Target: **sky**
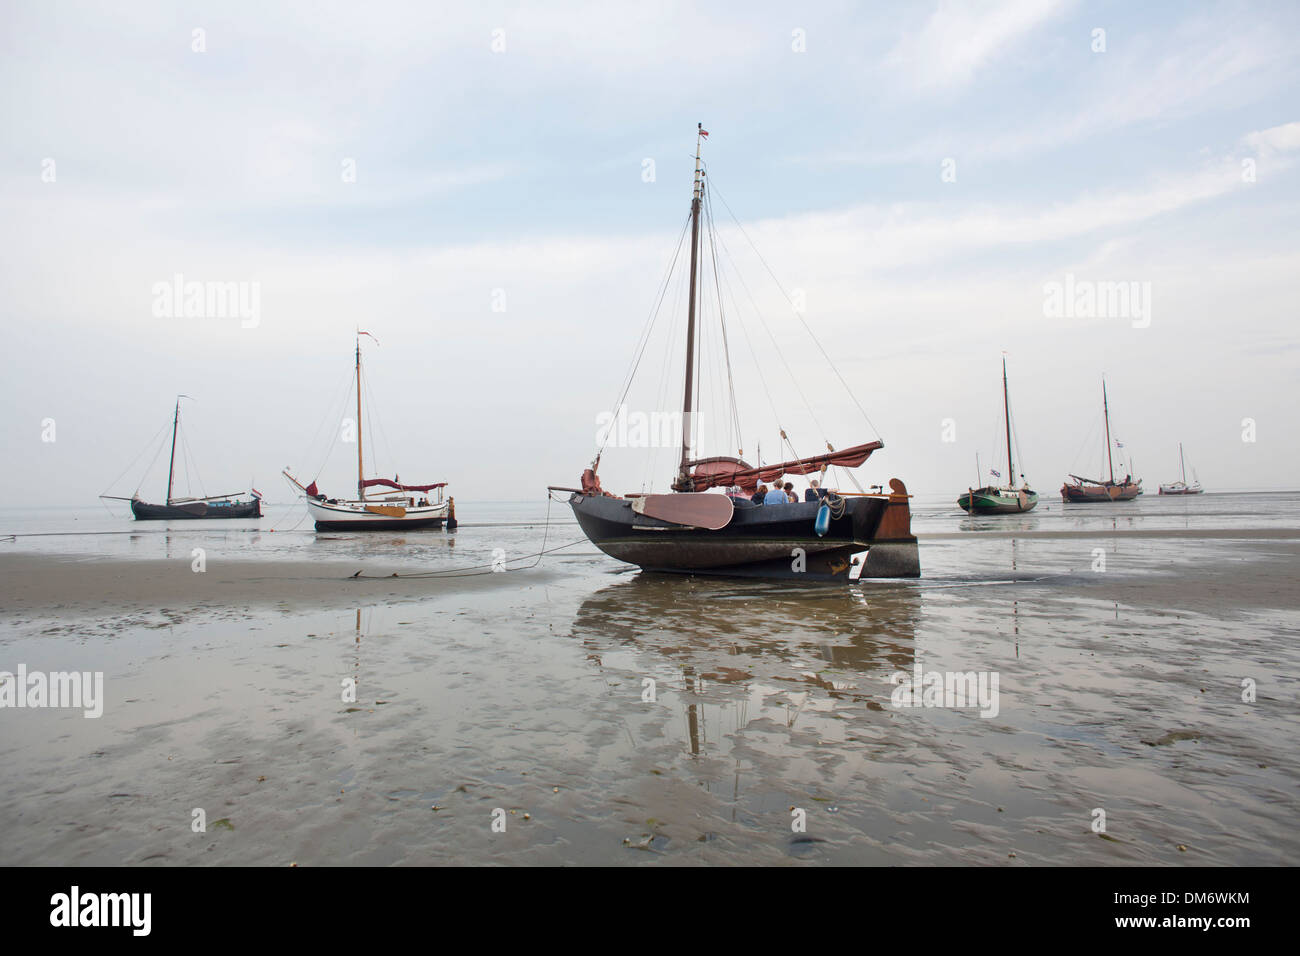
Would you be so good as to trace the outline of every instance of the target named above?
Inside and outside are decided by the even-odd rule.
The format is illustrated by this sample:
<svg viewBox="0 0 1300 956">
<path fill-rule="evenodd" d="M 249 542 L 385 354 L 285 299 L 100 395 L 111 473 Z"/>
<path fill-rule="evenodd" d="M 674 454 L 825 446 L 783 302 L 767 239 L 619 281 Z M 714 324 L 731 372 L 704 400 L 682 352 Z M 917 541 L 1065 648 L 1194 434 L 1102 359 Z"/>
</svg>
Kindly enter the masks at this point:
<svg viewBox="0 0 1300 956">
<path fill-rule="evenodd" d="M 645 416 L 680 409 L 686 293 L 682 254 L 654 311 L 690 205 L 697 123 L 702 123 L 718 255 L 741 438 L 727 433 L 713 257 L 704 257 L 699 453 L 769 460 L 881 439 L 885 445 L 857 473 L 863 486 L 900 477 L 915 494 L 959 494 L 1002 456 L 1001 361 L 1007 361 L 1020 470 L 1038 491 L 1053 495 L 1067 474 L 1100 474 L 1102 376 L 1124 467 L 1153 487 L 1178 477 L 1178 443 L 1207 490 L 1297 488 L 1297 279 L 1300 275 L 1300 8 L 1293 3 L 919 2 L 876 4 L 19 3 L 0 0 L 0 313 L 6 345 L 0 395 L 5 501 L 86 506 L 100 493 L 162 497 L 167 455 L 149 459 L 181 393 L 190 491 L 216 493 L 256 486 L 274 501 L 291 498 L 282 467 L 338 496 L 355 487 L 355 446 L 341 440 L 357 330 L 366 329 L 364 438 L 369 472 L 410 482 L 447 481 L 460 500 L 542 500 L 547 485 L 574 485 L 596 453 L 598 424 L 616 401 L 649 317 L 656 316 L 626 407 Z M 603 486 L 614 491 L 668 490 L 677 449 L 613 447 L 601 459 Z M 166 293 L 178 280 L 205 293 L 191 310 Z M 245 307 L 206 296 L 232 282 Z"/>
</svg>

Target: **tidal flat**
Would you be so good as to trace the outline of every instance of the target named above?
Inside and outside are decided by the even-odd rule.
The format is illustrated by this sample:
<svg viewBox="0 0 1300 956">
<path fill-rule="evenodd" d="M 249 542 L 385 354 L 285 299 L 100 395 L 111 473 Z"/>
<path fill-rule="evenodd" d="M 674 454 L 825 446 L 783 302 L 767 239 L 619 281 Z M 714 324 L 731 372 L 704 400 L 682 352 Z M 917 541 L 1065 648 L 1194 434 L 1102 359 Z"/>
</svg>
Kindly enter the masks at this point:
<svg viewBox="0 0 1300 956">
<path fill-rule="evenodd" d="M 0 670 L 104 672 L 104 716 L 94 720 L 71 708 L 0 708 L 0 812 L 6 865 L 190 865 L 659 864 L 1294 865 L 1300 855 L 1297 691 L 1300 533 L 1270 526 L 1241 530 L 1124 527 L 1061 528 L 1060 521 L 922 533 L 923 579 L 826 586 L 668 576 L 625 570 L 584 543 L 498 573 L 392 578 L 439 568 L 489 567 L 503 542 L 513 556 L 539 550 L 537 526 L 466 528 L 457 536 L 368 541 L 358 558 L 323 541 L 322 559 L 210 549 L 203 573 L 192 572 L 187 542 L 163 556 L 14 548 L 0 554 Z M 969 706 L 895 706 L 894 691 L 919 671 L 997 674 L 997 714 Z M 550 528 L 552 545 L 568 542 L 573 528 Z"/>
</svg>

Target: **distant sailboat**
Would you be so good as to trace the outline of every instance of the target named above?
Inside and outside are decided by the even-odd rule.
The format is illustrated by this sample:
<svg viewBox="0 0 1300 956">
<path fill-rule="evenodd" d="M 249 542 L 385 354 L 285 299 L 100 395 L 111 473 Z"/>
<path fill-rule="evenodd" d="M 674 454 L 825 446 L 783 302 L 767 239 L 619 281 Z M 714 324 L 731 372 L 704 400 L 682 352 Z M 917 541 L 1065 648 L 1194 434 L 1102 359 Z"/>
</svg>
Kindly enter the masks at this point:
<svg viewBox="0 0 1300 956">
<path fill-rule="evenodd" d="M 1006 361 L 1003 357 L 1004 408 L 1008 461 L 1007 485 L 1003 487 L 988 486 L 969 490 L 957 500 L 959 507 L 971 514 L 1023 513 L 1031 510 L 1038 504 L 1038 496 L 1023 480 L 1020 488 L 1015 487 L 1015 472 L 1012 454 L 1012 443 L 1007 382 Z"/>
<path fill-rule="evenodd" d="M 1161 484 L 1158 489 L 1158 495 L 1190 495 L 1201 494 L 1204 490 L 1195 476 L 1191 486 L 1186 481 L 1186 476 L 1182 444 L 1180 442 L 1180 468 L 1181 480 L 1166 484 Z"/>
<path fill-rule="evenodd" d="M 1103 382 L 1103 405 L 1107 458 L 1110 478 L 1104 481 L 1085 478 L 1074 475 L 1069 476 L 1074 482 L 1067 482 L 1062 486 L 1061 493 L 1064 501 L 1075 503 L 1086 503 L 1131 500 L 1142 494 L 1141 480 L 1134 481 L 1129 474 L 1120 482 L 1115 482 L 1109 425 L 1108 404 L 1104 379 Z"/>
<path fill-rule="evenodd" d="M 326 497 L 317 487 L 315 480 L 304 486 L 286 468 L 282 474 L 305 495 L 308 511 L 315 521 L 315 530 L 350 531 L 369 531 L 412 530 L 426 528 L 441 528 L 445 521 L 449 530 L 456 528 L 453 498 L 442 498 L 446 482 L 427 484 L 405 484 L 384 478 L 365 478 L 362 433 L 362 391 L 359 335 L 371 335 L 367 332 L 359 332 L 355 351 L 355 366 L 357 401 L 356 439 L 358 448 L 357 461 L 358 472 L 357 499 L 347 500 Z M 378 487 L 391 489 L 390 493 L 367 497 L 367 489 Z M 429 496 L 431 492 L 437 492 L 431 501 Z"/>
<path fill-rule="evenodd" d="M 177 397 L 174 415 L 166 499 L 164 504 L 147 503 L 141 499 L 138 491 L 129 498 L 101 495 L 106 500 L 129 500 L 134 519 L 139 520 L 193 519 L 237 519 L 260 518 L 261 494 L 251 490 L 252 500 L 240 500 L 237 493 L 205 497 L 173 497 L 176 446 L 179 427 L 179 400 L 188 396 Z"/>
</svg>

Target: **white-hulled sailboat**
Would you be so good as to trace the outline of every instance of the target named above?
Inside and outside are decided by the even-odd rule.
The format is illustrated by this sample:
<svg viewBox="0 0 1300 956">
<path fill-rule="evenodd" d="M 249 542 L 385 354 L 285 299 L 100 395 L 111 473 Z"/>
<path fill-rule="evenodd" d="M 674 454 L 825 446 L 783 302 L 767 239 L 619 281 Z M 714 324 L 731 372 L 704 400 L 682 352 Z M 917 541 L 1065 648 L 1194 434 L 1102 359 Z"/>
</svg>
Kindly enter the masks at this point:
<svg viewBox="0 0 1300 956">
<path fill-rule="evenodd" d="M 358 448 L 357 463 L 358 469 L 357 498 L 352 500 L 329 498 L 319 491 L 315 479 L 305 486 L 285 468 L 283 475 L 305 495 L 308 510 L 315 522 L 315 530 L 350 531 L 384 531 L 441 528 L 445 521 L 448 531 L 456 528 L 454 498 L 443 498 L 446 482 L 427 484 L 406 484 L 384 478 L 365 478 L 362 431 L 360 335 L 375 336 L 360 330 L 357 339 L 355 357 L 357 404 L 356 440 Z M 367 488 L 387 488 L 389 492 L 367 495 Z"/>
<path fill-rule="evenodd" d="M 1190 495 L 1201 494 L 1204 490 L 1194 474 L 1193 482 L 1189 485 L 1186 481 L 1186 475 L 1182 444 L 1180 442 L 1180 468 L 1181 480 L 1165 484 L 1161 484 L 1158 489 L 1158 495 Z"/>
</svg>

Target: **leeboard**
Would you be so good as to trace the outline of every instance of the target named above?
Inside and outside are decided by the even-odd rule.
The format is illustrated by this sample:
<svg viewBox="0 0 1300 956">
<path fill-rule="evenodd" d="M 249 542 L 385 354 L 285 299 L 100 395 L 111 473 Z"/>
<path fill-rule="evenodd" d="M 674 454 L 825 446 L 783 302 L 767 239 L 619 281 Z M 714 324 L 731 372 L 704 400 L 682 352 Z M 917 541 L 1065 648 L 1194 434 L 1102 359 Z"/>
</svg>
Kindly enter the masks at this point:
<svg viewBox="0 0 1300 956">
<path fill-rule="evenodd" d="M 633 500 L 633 510 L 639 514 L 676 524 L 713 530 L 719 530 L 730 524 L 734 511 L 734 505 L 729 497 L 719 494 L 697 493 L 680 493 L 674 494 L 646 495 Z"/>
</svg>

